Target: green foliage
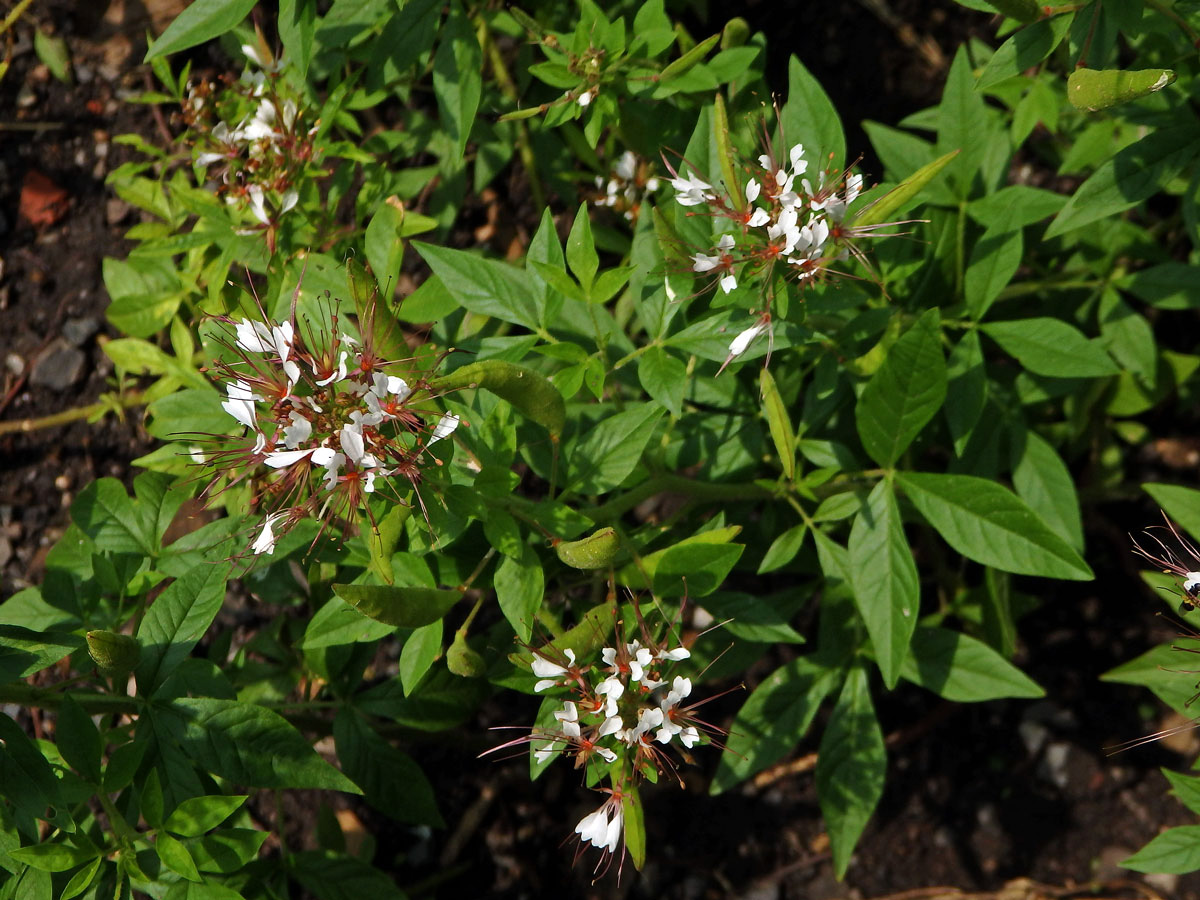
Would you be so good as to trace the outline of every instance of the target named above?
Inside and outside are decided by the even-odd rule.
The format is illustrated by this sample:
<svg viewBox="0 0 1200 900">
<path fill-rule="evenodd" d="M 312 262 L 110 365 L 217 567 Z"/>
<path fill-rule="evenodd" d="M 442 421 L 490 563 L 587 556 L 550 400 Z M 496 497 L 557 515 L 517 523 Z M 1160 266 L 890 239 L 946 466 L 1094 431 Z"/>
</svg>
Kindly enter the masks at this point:
<svg viewBox="0 0 1200 900">
<path fill-rule="evenodd" d="M 703 631 L 701 609 L 724 627 L 695 637 L 678 669 L 704 691 L 738 681 L 765 655 L 772 663 L 735 715 L 722 753 L 688 745 L 720 793 L 803 747 L 820 749 L 815 784 L 840 878 L 882 795 L 887 766 L 876 701 L 914 685 L 957 703 L 1042 696 L 1012 660 L 1021 635 L 1011 577 L 1089 580 L 1084 507 L 1120 489 L 1122 456 L 1149 436 L 1141 415 L 1193 398 L 1200 357 L 1159 346 L 1170 315 L 1200 307 L 1195 268 L 1200 245 L 1192 71 L 1173 62 L 1185 45 L 1179 23 L 1148 9 L 1080 40 L 1099 5 L 990 4 L 1022 24 L 992 51 L 978 42 L 955 53 L 940 103 L 898 124 L 865 123 L 884 171 L 859 185 L 839 113 L 803 62 L 790 58 L 786 100 L 763 110 L 765 39 L 738 20 L 699 41 L 670 19 L 662 2 L 535 10 L 407 0 L 397 6 L 286 0 L 261 32 L 244 20 L 253 3 L 206 0 L 190 5 L 148 51 L 162 90 L 142 99 L 180 104 L 181 134 L 169 149 L 126 138 L 145 157 L 112 173 L 112 189 L 141 212 L 128 259 L 104 262 L 118 392 L 139 380 L 158 450 L 143 458 L 132 491 L 106 477 L 78 493 L 67 532 L 47 557 L 45 581 L 0 605 L 0 697 L 53 714 L 55 742 L 33 742 L 14 720 L 0 719 L 2 866 L 30 896 L 283 897 L 290 882 L 317 897 L 403 896 L 390 875 L 323 835 L 319 851 L 260 854 L 265 793 L 297 788 L 352 793 L 399 822 L 442 828 L 445 806 L 414 747 L 458 740 L 494 690 L 535 693 L 535 668 L 597 665 L 601 648 Z M 442 245 L 463 233 L 462 209 L 498 191 L 502 224 L 517 214 L 516 183 L 542 215 L 508 259 Z M 613 792 L 635 866 L 652 856 L 641 798 L 659 771 L 631 749 L 621 763 L 587 762 L 584 778 Z M 199 83 L 167 56 L 215 38 L 247 60 L 240 80 Z M 1162 667 L 1161 649 L 1108 673 L 1182 705 L 1195 690 Z M 1181 872 L 1195 865 L 1191 832 L 1174 828 L 1127 862 L 1132 867 Z M 355 407 L 358 428 L 315 447 L 285 431 Z M 1200 534 L 1193 489 L 1153 484 L 1146 489 L 1184 529 Z M 1070 195 L 1009 182 L 1015 159 L 1045 169 L 1080 181 Z M 754 216 L 781 230 L 785 206 L 804 213 L 786 249 Z M 254 623 L 249 643 L 235 643 L 232 603 Z M 543 704 L 538 729 L 555 728 L 560 696 Z M 801 610 L 817 605 L 817 633 L 798 633 Z M 207 520 L 189 503 L 206 480 Z M 313 398 L 327 380 L 334 403 L 317 411 Z M 293 365 L 285 385 L 259 375 Z M 389 410 L 365 416 L 366 394 Z"/>
</svg>

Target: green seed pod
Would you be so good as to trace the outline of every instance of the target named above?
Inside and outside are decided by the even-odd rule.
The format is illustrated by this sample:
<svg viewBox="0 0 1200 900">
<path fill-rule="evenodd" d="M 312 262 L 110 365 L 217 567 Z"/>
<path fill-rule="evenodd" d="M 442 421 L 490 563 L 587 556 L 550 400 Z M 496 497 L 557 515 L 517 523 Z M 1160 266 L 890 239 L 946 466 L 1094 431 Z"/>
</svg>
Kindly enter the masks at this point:
<svg viewBox="0 0 1200 900">
<path fill-rule="evenodd" d="M 620 548 L 619 539 L 613 527 L 606 527 L 583 539 L 569 542 L 561 542 L 555 545 L 555 550 L 560 560 L 567 565 L 579 569 L 601 569 L 611 565 Z"/>
<path fill-rule="evenodd" d="M 1092 111 L 1104 109 L 1137 99 L 1164 88 L 1177 80 L 1173 70 L 1163 69 L 1129 70 L 1096 70 L 1081 68 L 1072 72 L 1068 80 L 1068 99 L 1077 108 Z"/>
<path fill-rule="evenodd" d="M 140 659 L 141 650 L 140 645 L 135 637 L 102 630 L 87 631 L 86 640 L 89 654 L 102 674 L 109 676 L 124 676 L 133 671 Z"/>
<path fill-rule="evenodd" d="M 445 392 L 467 388 L 483 388 L 499 396 L 528 418 L 546 428 L 555 440 L 561 434 L 565 421 L 565 405 L 562 395 L 552 383 L 538 372 L 497 359 L 492 359 L 466 365 L 449 374 L 433 380 L 430 385 L 431 390 Z"/>
<path fill-rule="evenodd" d="M 486 670 L 486 664 L 482 656 L 468 645 L 465 633 L 458 632 L 447 652 L 446 657 L 447 668 L 452 673 L 461 677 L 473 678 L 482 676 Z"/>
</svg>

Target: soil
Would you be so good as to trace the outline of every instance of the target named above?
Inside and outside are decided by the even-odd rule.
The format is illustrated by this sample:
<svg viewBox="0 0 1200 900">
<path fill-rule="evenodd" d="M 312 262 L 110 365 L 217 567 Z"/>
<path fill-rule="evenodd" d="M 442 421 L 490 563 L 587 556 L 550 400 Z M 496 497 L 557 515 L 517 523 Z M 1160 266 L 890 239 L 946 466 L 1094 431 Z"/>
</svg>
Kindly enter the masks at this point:
<svg viewBox="0 0 1200 900">
<path fill-rule="evenodd" d="M 530 699 L 503 695 L 487 704 L 472 727 L 412 750 L 437 788 L 448 829 L 433 832 L 401 827 L 361 804 L 301 792 L 288 798 L 286 830 L 294 846 L 311 843 L 320 804 L 333 803 L 349 839 L 374 838 L 376 861 L 416 896 L 569 896 L 809 898 L 952 895 L 959 892 L 1019 897 L 1134 896 L 1200 897 L 1200 875 L 1140 877 L 1116 864 L 1163 828 L 1194 819 L 1169 794 L 1159 766 L 1186 768 L 1199 746 L 1192 733 L 1111 756 L 1104 749 L 1163 726 L 1161 707 L 1142 690 L 1101 683 L 1098 674 L 1171 636 L 1169 626 L 1153 616 L 1128 551 L 1127 533 L 1150 521 L 1151 509 L 1132 505 L 1088 510 L 1088 548 L 1099 579 L 1088 585 L 1021 584 L 1045 602 L 1022 623 L 1021 665 L 1046 689 L 1047 701 L 952 705 L 912 688 L 880 696 L 878 709 L 889 740 L 888 788 L 842 884 L 834 880 L 813 783 L 811 739 L 777 767 L 719 798 L 705 796 L 716 753 L 697 753 L 699 766 L 685 773 L 687 791 L 662 788 L 646 792 L 650 860 L 644 872 L 611 872 L 593 887 L 587 859 L 572 867 L 571 828 L 597 801 L 581 790 L 573 773 L 553 768 L 531 785 L 524 760 L 480 761 L 475 755 L 492 743 L 485 726 L 529 720 Z M 0 97 L 0 360 L 3 364 L 0 421 L 32 419 L 91 403 L 114 385 L 100 342 L 116 335 L 106 323 L 101 260 L 128 252 L 123 236 L 135 216 L 105 188 L 104 176 L 128 157 L 112 136 L 130 131 L 162 142 L 161 125 L 150 108 L 122 103 L 123 92 L 145 86 L 143 30 L 171 17 L 171 4 L 115 4 L 85 17 L 66 2 L 35 5 L 16 29 L 12 63 Z M 771 83 L 786 85 L 787 52 L 796 52 L 829 90 L 848 127 L 850 147 L 868 148 L 857 122 L 866 117 L 892 123 L 935 100 L 950 56 L 961 40 L 988 32 L 988 19 L 948 2 L 862 0 L 860 4 L 800 4 L 780 23 L 778 6 L 759 1 L 746 4 L 745 16 L 772 34 Z M 43 556 L 68 523 L 67 508 L 76 491 L 98 476 L 132 477 L 130 461 L 152 448 L 133 409 L 126 418 L 0 435 L 0 597 L 39 581 Z M 30 49 L 35 26 L 67 38 L 76 83 L 56 81 Z M 748 674 L 750 688 L 786 658 L 776 650 Z M 717 709 L 727 720 L 742 699 L 732 696 Z M 1153 464 L 1172 468 L 1171 453 L 1161 453 Z M 1194 471 L 1194 452 L 1175 462 Z"/>
</svg>

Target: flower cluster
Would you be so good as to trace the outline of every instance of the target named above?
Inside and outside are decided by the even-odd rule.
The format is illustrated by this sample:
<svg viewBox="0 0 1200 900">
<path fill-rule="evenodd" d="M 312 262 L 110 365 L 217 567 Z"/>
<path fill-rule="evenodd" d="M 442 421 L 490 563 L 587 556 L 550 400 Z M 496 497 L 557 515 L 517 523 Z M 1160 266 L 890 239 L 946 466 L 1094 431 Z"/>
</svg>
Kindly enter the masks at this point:
<svg viewBox="0 0 1200 900">
<path fill-rule="evenodd" d="M 362 341 L 339 329 L 336 314 L 327 328 L 297 328 L 292 321 L 222 320 L 232 328 L 229 345 L 237 359 L 214 364 L 226 397 L 221 406 L 246 433 L 233 447 L 224 443 L 204 461 L 235 481 L 246 476 L 255 479 L 258 497 L 267 514 L 251 549 L 254 554 L 272 553 L 278 536 L 303 518 L 347 522 L 388 477 L 399 475 L 415 487 L 429 446 L 451 435 L 459 424 L 458 416 L 421 408 L 414 398 L 429 394 L 423 376 L 406 373 L 413 383 L 394 373 L 398 363 L 384 358 L 373 348 L 371 327 L 364 327 Z"/>
<path fill-rule="evenodd" d="M 554 727 L 535 729 L 528 739 L 535 761 L 543 763 L 557 756 L 571 756 L 577 769 L 591 762 L 607 767 L 614 787 L 602 789 L 611 796 L 598 809 L 584 817 L 574 829 L 582 845 L 589 844 L 601 850 L 601 864 L 610 860 L 617 850 L 623 828 L 622 779 L 656 778 L 663 771 L 675 772 L 676 766 L 666 751 L 672 744 L 687 751 L 719 731 L 696 717 L 697 704 L 688 704 L 693 682 L 687 677 L 670 673 L 675 664 L 691 657 L 686 647 L 622 639 L 602 650 L 599 664 L 581 665 L 571 649 L 559 651 L 549 647 L 535 651 L 531 669 L 538 678 L 536 692 L 565 687 L 569 695 L 553 714 Z"/>
<path fill-rule="evenodd" d="M 862 251 L 855 246 L 855 238 L 878 234 L 878 230 L 898 223 L 855 227 L 847 212 L 862 191 L 863 177 L 849 170 L 833 175 L 823 171 L 810 180 L 809 165 L 802 143 L 791 146 L 786 164 L 776 159 L 772 150 L 759 156 L 743 189 L 739 187 L 717 189 L 691 170 L 671 171 L 676 202 L 685 207 L 705 207 L 713 217 L 729 220 L 730 226 L 713 247 L 691 254 L 692 271 L 709 276 L 726 295 L 735 290 L 741 280 L 769 272 L 777 265 L 785 266 L 785 274 L 800 284 L 812 284 L 828 274 L 830 264 L 853 256 L 865 262 Z M 731 344 L 728 362 L 745 352 L 755 337 L 770 327 L 769 308 L 755 326 L 740 333 Z"/>
<path fill-rule="evenodd" d="M 657 191 L 660 185 L 659 179 L 651 174 L 648 164 L 640 161 L 634 152 L 626 150 L 617 160 L 608 178 L 596 175 L 595 184 L 597 192 L 593 201 L 596 206 L 605 206 L 619 212 L 629 221 L 636 222 L 644 197 Z"/>
<path fill-rule="evenodd" d="M 263 71 L 248 71 L 241 79 L 225 81 L 221 87 L 208 81 L 190 85 L 183 109 L 196 166 L 215 180 L 215 190 L 229 204 L 246 210 L 258 224 L 248 231 L 264 230 L 272 250 L 279 219 L 296 206 L 299 200 L 298 185 L 320 173 L 308 170 L 318 162 L 321 154 L 313 141 L 319 126 L 305 127 L 303 112 L 295 98 L 284 95 L 284 86 L 275 75 L 273 62 L 267 61 Z M 253 62 L 263 65 L 258 54 L 251 46 L 242 49 Z"/>
</svg>

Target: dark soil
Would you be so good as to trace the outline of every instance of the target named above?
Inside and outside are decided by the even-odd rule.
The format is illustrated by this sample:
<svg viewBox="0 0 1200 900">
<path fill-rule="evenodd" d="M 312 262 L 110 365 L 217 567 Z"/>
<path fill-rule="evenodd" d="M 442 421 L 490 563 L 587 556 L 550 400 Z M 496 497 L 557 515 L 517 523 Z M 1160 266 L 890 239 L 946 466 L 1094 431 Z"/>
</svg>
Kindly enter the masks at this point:
<svg viewBox="0 0 1200 900">
<path fill-rule="evenodd" d="M 699 768 L 685 773 L 688 790 L 651 789 L 646 794 L 650 860 L 644 873 L 612 872 L 593 888 L 587 859 L 572 868 L 572 847 L 561 842 L 597 800 L 581 790 L 574 774 L 556 766 L 531 785 L 525 760 L 480 761 L 475 756 L 493 742 L 486 726 L 528 721 L 535 710 L 529 698 L 502 696 L 484 708 L 476 727 L 411 749 L 437 787 L 448 829 L 430 833 L 404 828 L 358 804 L 342 824 L 352 838 L 356 822 L 377 841 L 376 863 L 394 871 L 400 884 L 439 896 L 578 896 L 799 898 L 872 897 L 938 887 L 1027 898 L 1070 894 L 1200 896 L 1200 876 L 1142 878 L 1115 865 L 1165 827 L 1193 820 L 1169 795 L 1158 766 L 1185 767 L 1198 749 L 1192 734 L 1109 757 L 1103 749 L 1160 727 L 1160 707 L 1144 691 L 1101 683 L 1097 675 L 1169 637 L 1134 573 L 1125 535 L 1149 521 L 1149 509 L 1089 509 L 1088 547 L 1099 579 L 1085 586 L 1029 582 L 1020 588 L 1045 600 L 1022 624 L 1021 665 L 1047 690 L 1047 701 L 955 706 L 912 688 L 880 696 L 879 711 L 890 743 L 887 789 L 843 884 L 834 881 L 813 782 L 810 739 L 791 759 L 726 796 L 705 796 L 716 753 L 699 752 Z M 13 63 L 0 94 L 0 352 L 3 364 L 0 421 L 32 419 L 90 403 L 114 385 L 98 341 L 115 334 L 106 324 L 101 258 L 127 252 L 122 234 L 136 219 L 104 186 L 104 176 L 126 158 L 111 137 L 126 132 L 164 139 L 150 108 L 121 103 L 121 91 L 142 87 L 143 7 L 83 17 L 68 4 L 38 4 L 17 29 Z M 868 117 L 891 123 L 936 99 L 949 57 L 962 40 L 985 31 L 987 19 L 949 3 L 900 0 L 889 5 L 864 1 L 860 4 L 747 4 L 744 14 L 770 33 L 772 83 L 786 85 L 786 54 L 796 52 L 828 88 L 848 127 L 850 147 L 868 148 L 857 122 Z M 67 507 L 76 491 L 97 476 L 132 477 L 131 460 L 152 448 L 133 409 L 126 418 L 0 435 L 0 597 L 39 580 L 40 560 L 68 522 Z M 61 220 L 38 227 L 17 217 L 21 185 L 34 170 L 67 192 L 70 204 Z M 78 82 L 68 87 L 53 79 L 30 50 L 34 23 L 68 37 Z M 345 800 L 297 793 L 288 801 L 286 830 L 293 845 L 312 844 L 318 804 Z M 784 658 L 775 654 L 750 673 L 750 688 Z M 51 352 L 62 354 L 39 375 L 37 362 Z M 741 698 L 724 701 L 730 715 Z"/>
</svg>

